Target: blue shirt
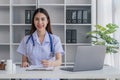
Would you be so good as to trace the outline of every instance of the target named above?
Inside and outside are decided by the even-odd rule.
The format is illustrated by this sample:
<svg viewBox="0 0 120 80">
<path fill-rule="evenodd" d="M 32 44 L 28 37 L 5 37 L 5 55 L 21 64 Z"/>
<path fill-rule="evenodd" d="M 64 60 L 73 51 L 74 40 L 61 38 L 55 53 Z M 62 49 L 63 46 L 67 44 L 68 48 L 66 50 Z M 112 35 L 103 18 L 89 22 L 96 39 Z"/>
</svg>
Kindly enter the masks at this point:
<svg viewBox="0 0 120 80">
<path fill-rule="evenodd" d="M 50 41 L 48 32 L 46 31 L 44 39 L 42 43 L 40 43 L 37 33 L 37 32 L 36 30 L 33 34 L 33 38 L 35 43 L 35 46 L 33 46 L 33 43 L 31 39 L 29 41 L 27 45 L 26 42 L 29 36 L 25 36 L 23 40 L 21 42 L 17 50 L 17 52 L 21 54 L 26 56 L 27 58 L 28 56 L 28 59 L 31 65 L 41 65 L 40 61 L 44 59 L 48 60 L 50 57 L 51 52 L 50 48 L 51 46 L 50 45 Z M 53 45 L 54 54 L 59 53 L 64 54 L 64 53 L 60 39 L 58 36 L 51 34 Z M 55 60 L 55 58 L 52 59 Z"/>
</svg>

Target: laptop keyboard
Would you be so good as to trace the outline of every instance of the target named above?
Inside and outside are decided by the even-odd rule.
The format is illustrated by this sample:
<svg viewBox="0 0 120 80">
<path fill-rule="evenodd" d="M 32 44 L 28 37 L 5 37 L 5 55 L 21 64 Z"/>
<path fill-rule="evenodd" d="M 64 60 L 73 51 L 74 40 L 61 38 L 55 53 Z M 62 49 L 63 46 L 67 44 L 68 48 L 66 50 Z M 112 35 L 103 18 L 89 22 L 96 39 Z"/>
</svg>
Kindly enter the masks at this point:
<svg viewBox="0 0 120 80">
<path fill-rule="evenodd" d="M 73 67 L 63 67 L 65 68 L 61 68 L 61 70 L 69 71 L 73 71 Z"/>
</svg>

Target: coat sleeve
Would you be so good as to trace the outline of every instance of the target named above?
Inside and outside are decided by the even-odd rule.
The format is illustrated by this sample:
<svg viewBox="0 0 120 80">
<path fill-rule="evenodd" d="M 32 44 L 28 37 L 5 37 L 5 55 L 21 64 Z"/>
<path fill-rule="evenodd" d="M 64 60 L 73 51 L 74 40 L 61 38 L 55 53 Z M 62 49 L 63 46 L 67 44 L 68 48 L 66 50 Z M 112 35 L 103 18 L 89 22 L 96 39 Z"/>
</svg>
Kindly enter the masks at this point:
<svg viewBox="0 0 120 80">
<path fill-rule="evenodd" d="M 62 53 L 60 54 L 64 55 L 64 51 L 62 46 L 61 41 L 59 37 L 55 36 L 54 43 L 54 50 L 55 54 L 58 53 Z"/>
<path fill-rule="evenodd" d="M 25 57 L 27 52 L 26 41 L 26 37 L 24 37 L 20 43 L 17 49 L 17 52 L 22 55 L 25 55 Z"/>
</svg>

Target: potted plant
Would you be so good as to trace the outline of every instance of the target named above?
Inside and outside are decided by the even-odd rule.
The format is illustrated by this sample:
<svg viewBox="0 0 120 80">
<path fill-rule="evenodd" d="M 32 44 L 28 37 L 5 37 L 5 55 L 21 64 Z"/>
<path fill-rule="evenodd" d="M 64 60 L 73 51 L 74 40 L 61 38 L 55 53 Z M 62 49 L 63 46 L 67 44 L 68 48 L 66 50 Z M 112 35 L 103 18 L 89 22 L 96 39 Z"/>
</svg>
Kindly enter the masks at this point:
<svg viewBox="0 0 120 80">
<path fill-rule="evenodd" d="M 97 45 L 105 45 L 106 47 L 106 53 L 117 53 L 119 48 L 119 42 L 110 35 L 112 34 L 117 30 L 118 26 L 115 24 L 110 23 L 108 24 L 104 27 L 100 25 L 95 25 L 96 29 L 96 30 L 88 32 L 87 34 L 88 36 L 86 37 L 90 37 L 93 38 L 92 43 L 92 44 Z"/>
</svg>

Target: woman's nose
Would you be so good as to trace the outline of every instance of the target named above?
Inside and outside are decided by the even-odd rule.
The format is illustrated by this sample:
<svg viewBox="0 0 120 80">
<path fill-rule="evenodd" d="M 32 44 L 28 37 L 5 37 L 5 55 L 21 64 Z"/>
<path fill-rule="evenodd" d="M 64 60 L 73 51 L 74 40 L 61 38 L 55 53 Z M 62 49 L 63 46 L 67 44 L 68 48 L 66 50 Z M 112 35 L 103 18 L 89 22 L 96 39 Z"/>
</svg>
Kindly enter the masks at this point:
<svg viewBox="0 0 120 80">
<path fill-rule="evenodd" d="M 38 23 L 41 24 L 42 22 L 43 21 L 39 20 Z"/>
</svg>

